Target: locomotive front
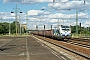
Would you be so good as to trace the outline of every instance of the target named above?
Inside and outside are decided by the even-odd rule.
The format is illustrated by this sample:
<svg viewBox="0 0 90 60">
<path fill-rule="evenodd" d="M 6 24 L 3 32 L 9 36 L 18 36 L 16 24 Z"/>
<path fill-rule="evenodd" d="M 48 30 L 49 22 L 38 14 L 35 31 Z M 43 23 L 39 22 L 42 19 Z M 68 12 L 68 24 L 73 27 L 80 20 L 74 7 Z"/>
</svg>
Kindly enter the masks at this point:
<svg viewBox="0 0 90 60">
<path fill-rule="evenodd" d="M 60 31 L 60 32 L 62 39 L 70 39 L 71 37 L 71 31 L 70 26 L 62 26 L 61 24 Z"/>
</svg>

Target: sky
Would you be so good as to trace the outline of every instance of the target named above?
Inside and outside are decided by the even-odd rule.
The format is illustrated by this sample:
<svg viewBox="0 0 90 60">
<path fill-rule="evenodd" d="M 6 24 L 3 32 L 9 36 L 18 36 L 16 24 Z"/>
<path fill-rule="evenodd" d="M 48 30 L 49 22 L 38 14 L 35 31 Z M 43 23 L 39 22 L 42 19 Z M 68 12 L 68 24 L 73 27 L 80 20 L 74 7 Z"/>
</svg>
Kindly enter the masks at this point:
<svg viewBox="0 0 90 60">
<path fill-rule="evenodd" d="M 76 10 L 78 13 L 78 26 L 80 22 L 82 25 L 82 26 L 86 27 L 90 26 L 90 0 L 0 0 L 0 22 L 8 22 L 13 23 L 11 22 L 15 21 L 15 10 L 17 4 L 17 12 L 18 22 L 20 22 L 22 24 L 26 24 L 26 12 L 28 16 L 28 23 L 27 21 L 28 29 L 36 29 L 36 25 L 38 25 L 38 29 L 43 29 L 44 24 L 46 27 L 46 29 L 50 29 L 51 25 L 54 27 L 58 26 L 59 25 L 74 25 L 72 26 L 76 25 Z M 13 12 L 14 12 L 14 13 L 10 13 Z M 24 13 L 19 13 L 22 12 Z"/>
</svg>

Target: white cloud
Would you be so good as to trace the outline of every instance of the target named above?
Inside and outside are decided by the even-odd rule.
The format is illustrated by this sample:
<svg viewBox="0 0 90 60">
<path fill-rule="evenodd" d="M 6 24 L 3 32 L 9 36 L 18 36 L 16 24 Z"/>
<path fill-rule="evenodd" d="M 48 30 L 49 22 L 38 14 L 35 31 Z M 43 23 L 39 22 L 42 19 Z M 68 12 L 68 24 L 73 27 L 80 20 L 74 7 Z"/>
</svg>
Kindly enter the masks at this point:
<svg viewBox="0 0 90 60">
<path fill-rule="evenodd" d="M 40 10 L 39 10 L 29 10 L 28 13 L 28 15 L 37 16 L 44 15 L 48 15 L 52 13 L 48 11 L 45 12 Z"/>
<path fill-rule="evenodd" d="M 86 21 L 85 24 L 89 26 L 90 26 L 90 21 Z"/>
<path fill-rule="evenodd" d="M 61 2 L 68 2 L 68 0 L 61 0 Z"/>
<path fill-rule="evenodd" d="M 26 4 L 31 3 L 29 4 L 34 3 L 47 2 L 53 2 L 53 0 L 4 0 L 4 3 L 14 2 Z M 58 0 L 56 0 L 56 1 L 57 1 Z"/>
<path fill-rule="evenodd" d="M 58 13 L 54 13 L 56 14 L 52 14 L 48 15 L 48 18 L 53 19 L 70 19 L 71 18 L 76 19 L 76 14 L 68 14 Z M 80 12 L 79 14 L 78 12 L 78 18 L 81 19 L 88 19 L 89 17 L 90 16 L 86 13 L 84 13 Z"/>
<path fill-rule="evenodd" d="M 82 18 L 89 18 L 89 15 L 84 13 L 80 12 L 79 17 Z"/>
<path fill-rule="evenodd" d="M 29 17 L 29 20 L 30 22 L 34 22 L 32 24 L 35 24 L 35 22 L 37 22 L 37 24 L 39 24 L 39 25 L 44 25 L 44 24 L 53 25 L 53 24 L 57 24 L 58 21 L 58 18 L 60 20 L 60 23 L 62 23 L 63 24 L 63 21 L 64 21 L 64 24 L 66 24 L 68 20 L 68 24 L 70 24 L 71 23 L 74 24 L 73 22 L 75 22 L 76 19 L 76 14 L 63 14 L 63 13 L 54 13 L 54 14 L 49 14 L 43 11 L 40 11 L 40 10 L 30 10 L 30 11 L 28 11 L 28 14 L 33 16 L 33 15 L 37 15 L 37 17 Z M 2 12 L 0 13 L 0 19 L 1 19 L 1 16 L 3 20 L 8 20 L 9 19 L 9 20 L 15 20 L 15 14 L 14 13 L 12 14 L 7 12 L 7 13 Z M 88 19 L 89 15 L 87 13 L 82 13 L 81 11 L 78 15 L 79 21 L 80 19 L 85 21 L 85 19 Z M 24 12 L 23 15 L 21 15 L 21 18 L 22 20 L 25 20 L 26 18 L 24 18 L 22 19 L 22 16 L 25 17 Z M 41 21 L 42 24 L 39 23 Z M 40 15 L 43 15 L 40 17 Z M 45 14 L 47 14 L 46 16 Z M 42 16 L 44 16 L 42 17 Z M 84 23 L 85 24 L 85 22 Z M 39 16 L 38 16 L 39 15 Z M 84 18 L 84 19 L 83 19 Z M 70 20 L 70 21 L 69 20 Z M 89 20 L 88 20 L 89 21 Z M 23 22 L 22 23 L 23 23 Z"/>
<path fill-rule="evenodd" d="M 51 4 L 53 3 L 48 4 L 49 8 L 55 9 L 58 10 L 85 10 L 89 8 L 90 7 L 90 3 L 86 1 L 86 3 L 85 5 L 83 1 L 69 1 L 65 3 L 59 3 Z"/>
<path fill-rule="evenodd" d="M 36 10 L 30 10 L 29 12 L 28 10 L 28 15 L 39 15 L 37 14 L 42 13 L 42 11 Z"/>
<path fill-rule="evenodd" d="M 51 19 L 50 23 L 51 22 L 57 22 L 57 19 Z"/>
<path fill-rule="evenodd" d="M 15 13 L 5 12 L 0 12 L 0 20 L 1 18 L 2 22 L 6 22 L 11 21 L 11 22 L 15 21 Z M 25 14 L 24 13 L 20 15 L 21 17 L 21 19 L 25 20 L 27 18 L 25 18 Z M 22 18 L 23 16 L 24 18 Z M 18 15 L 19 17 L 19 14 Z M 19 19 L 19 18 L 18 17 L 18 19 Z"/>
<path fill-rule="evenodd" d="M 29 4 L 34 3 L 35 3 L 48 2 L 53 2 L 53 0 L 4 0 L 4 3 L 14 2 L 26 4 L 31 3 Z M 67 2 L 69 0 L 55 0 L 55 2 Z"/>
<path fill-rule="evenodd" d="M 20 2 L 24 0 L 4 0 L 3 2 L 5 3 L 14 2 Z"/>
<path fill-rule="evenodd" d="M 70 25 L 74 25 L 72 26 L 76 25 L 76 14 L 66 14 L 58 13 L 54 13 L 56 14 L 52 14 L 48 15 L 46 21 L 43 17 L 45 16 L 43 14 L 43 16 L 40 20 L 37 16 L 37 18 L 32 18 L 35 20 L 31 20 L 33 21 L 29 23 L 31 24 L 32 22 L 32 26 L 34 23 L 34 25 L 38 25 L 43 28 L 43 25 L 49 26 L 53 25 L 54 26 L 58 26 L 58 24 L 61 25 L 59 24 Z M 85 20 L 89 19 L 88 18 L 88 14 L 80 12 L 78 15 L 78 25 L 80 22 L 84 24 L 81 26 L 85 26 Z M 38 22 L 33 22 L 36 21 Z M 51 27 L 46 27 L 49 28 Z M 84 19 L 83 20 L 83 18 L 84 18 Z M 83 23 L 83 21 L 84 21 L 84 22 Z M 41 29 L 41 28 L 40 27 L 40 29 Z"/>
</svg>

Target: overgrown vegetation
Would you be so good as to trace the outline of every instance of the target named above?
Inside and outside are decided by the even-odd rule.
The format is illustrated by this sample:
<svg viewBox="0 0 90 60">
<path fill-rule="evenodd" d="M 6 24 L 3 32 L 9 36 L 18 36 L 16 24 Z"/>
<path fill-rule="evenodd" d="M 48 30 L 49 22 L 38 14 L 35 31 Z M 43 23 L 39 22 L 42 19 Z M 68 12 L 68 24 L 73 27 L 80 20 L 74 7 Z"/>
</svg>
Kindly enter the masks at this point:
<svg viewBox="0 0 90 60">
<path fill-rule="evenodd" d="M 82 27 L 78 26 L 78 34 L 86 34 L 90 35 L 90 27 Z M 71 33 L 74 34 L 76 33 L 76 26 L 71 26 Z"/>
</svg>

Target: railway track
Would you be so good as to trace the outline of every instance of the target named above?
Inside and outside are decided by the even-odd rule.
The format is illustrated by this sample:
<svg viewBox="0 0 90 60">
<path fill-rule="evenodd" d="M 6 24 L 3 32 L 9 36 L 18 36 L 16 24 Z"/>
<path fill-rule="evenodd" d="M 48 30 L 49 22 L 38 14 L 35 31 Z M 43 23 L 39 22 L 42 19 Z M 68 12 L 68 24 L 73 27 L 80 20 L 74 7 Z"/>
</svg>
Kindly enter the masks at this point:
<svg viewBox="0 0 90 60">
<path fill-rule="evenodd" d="M 90 40 L 88 39 L 77 38 L 73 38 L 75 39 L 72 39 L 66 42 L 72 44 L 83 47 L 89 49 L 90 49 Z"/>
<path fill-rule="evenodd" d="M 79 39 L 71 39 L 71 40 L 66 42 L 62 41 L 60 41 L 48 38 L 39 36 L 35 36 L 43 40 L 55 45 L 69 51 L 74 53 L 85 58 L 89 60 L 90 58 L 90 42 L 89 44 L 88 40 L 85 39 L 85 41 L 83 41 Z"/>
<path fill-rule="evenodd" d="M 85 37 L 83 38 L 74 38 L 70 40 L 72 40 L 84 42 L 86 42 L 90 43 L 90 38 L 89 40 L 86 36 L 86 39 Z"/>
</svg>

